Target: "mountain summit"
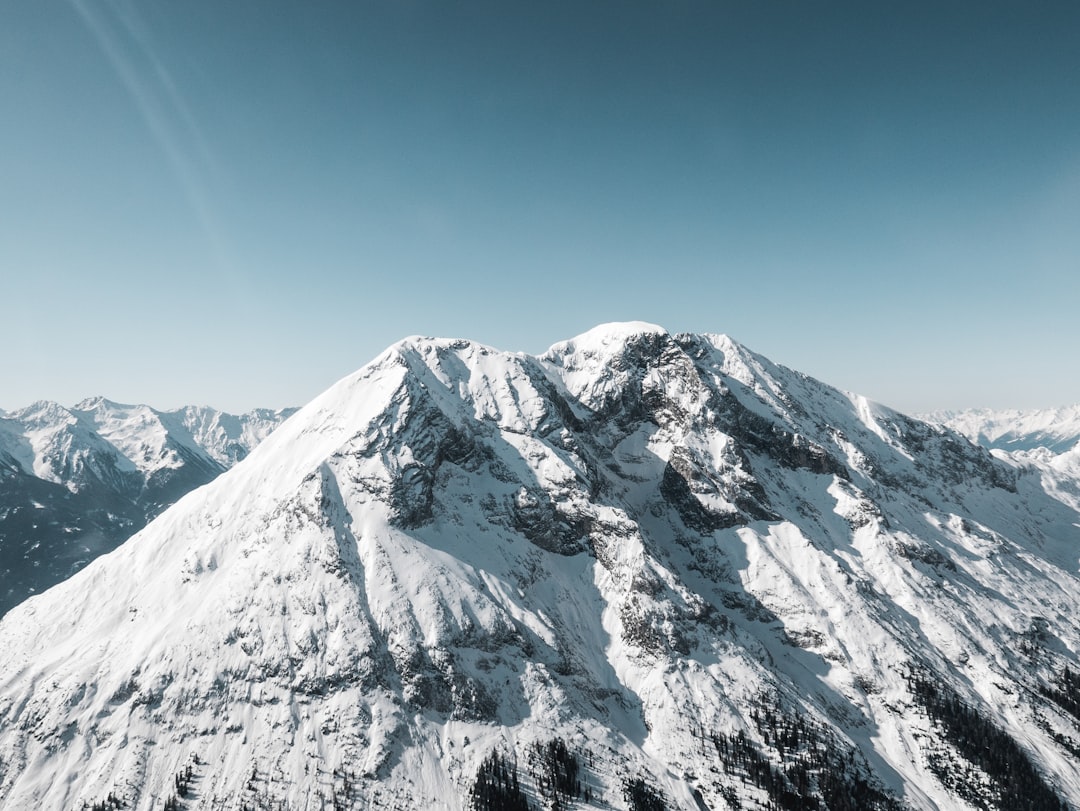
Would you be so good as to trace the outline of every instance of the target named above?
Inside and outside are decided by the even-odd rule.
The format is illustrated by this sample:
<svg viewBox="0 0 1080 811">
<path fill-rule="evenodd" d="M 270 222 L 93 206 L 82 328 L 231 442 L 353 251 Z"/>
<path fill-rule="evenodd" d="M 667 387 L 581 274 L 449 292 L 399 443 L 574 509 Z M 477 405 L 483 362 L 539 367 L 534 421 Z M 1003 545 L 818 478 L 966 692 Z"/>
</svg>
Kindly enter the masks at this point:
<svg viewBox="0 0 1080 811">
<path fill-rule="evenodd" d="M 0 808 L 331 808 L 904 809 L 1061 809 L 1080 806 L 1079 513 L 1043 489 L 1040 479 L 961 438 L 775 364 L 723 336 L 678 334 L 637 323 L 600 327 L 537 356 L 505 353 L 464 340 L 410 338 L 391 348 L 288 419 L 238 465 L 172 506 L 128 542 L 60 585 L 10 611 L 0 626 Z"/>
</svg>

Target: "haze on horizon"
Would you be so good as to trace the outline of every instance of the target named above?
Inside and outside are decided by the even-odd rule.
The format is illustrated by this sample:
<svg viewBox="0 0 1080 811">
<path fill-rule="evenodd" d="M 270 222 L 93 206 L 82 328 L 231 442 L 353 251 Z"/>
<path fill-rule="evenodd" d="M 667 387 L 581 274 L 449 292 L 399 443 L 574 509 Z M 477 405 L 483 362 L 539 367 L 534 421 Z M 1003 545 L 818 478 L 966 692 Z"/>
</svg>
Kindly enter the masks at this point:
<svg viewBox="0 0 1080 811">
<path fill-rule="evenodd" d="M 6 327 L 0 361 L 0 409 L 49 398 L 70 405 L 92 394 L 164 408 L 199 402 L 234 411 L 302 404 L 406 334 L 456 336 L 533 354 L 604 321 L 647 320 L 673 331 L 722 332 L 780 363 L 906 411 L 969 407 L 1047 407 L 1079 402 L 1080 280 L 1080 6 L 1060 1 L 1029 8 L 1003 3 L 668 3 L 329 2 L 310 7 L 275 0 L 230 2 L 18 1 L 0 5 L 0 92 L 9 113 L 0 132 L 0 248 Z"/>
</svg>

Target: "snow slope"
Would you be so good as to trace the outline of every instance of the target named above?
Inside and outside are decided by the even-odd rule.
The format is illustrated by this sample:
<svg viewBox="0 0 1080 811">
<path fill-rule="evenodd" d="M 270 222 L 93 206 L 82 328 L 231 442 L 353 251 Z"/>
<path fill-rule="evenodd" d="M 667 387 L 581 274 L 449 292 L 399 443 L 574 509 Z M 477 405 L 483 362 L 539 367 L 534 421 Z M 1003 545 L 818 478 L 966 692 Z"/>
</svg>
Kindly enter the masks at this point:
<svg viewBox="0 0 1080 811">
<path fill-rule="evenodd" d="M 134 809 L 160 808 L 182 788 L 186 808 L 463 808 L 494 751 L 519 764 L 521 792 L 537 808 L 559 798 L 539 754 L 562 740 L 578 767 L 580 790 L 560 797 L 564 808 L 705 808 L 827 807 L 948 809 L 1080 806 L 1079 728 L 1065 668 L 1078 669 L 1080 513 L 1030 476 L 960 437 L 777 365 L 723 336 L 674 334 L 638 323 L 602 326 L 533 358 L 451 339 L 410 338 L 396 345 L 295 414 L 234 468 L 180 500 L 124 545 L 0 620 L 0 808 L 76 808 L 115 795 Z"/>
<path fill-rule="evenodd" d="M 189 407 L 175 411 L 158 411 L 144 405 L 122 405 L 98 397 L 68 408 L 44 400 L 0 418 L 0 615 L 30 594 L 41 591 L 72 573 L 102 552 L 112 549 L 186 492 L 209 481 L 243 457 L 293 411 L 258 410 L 238 417 L 203 407 Z"/>
</svg>

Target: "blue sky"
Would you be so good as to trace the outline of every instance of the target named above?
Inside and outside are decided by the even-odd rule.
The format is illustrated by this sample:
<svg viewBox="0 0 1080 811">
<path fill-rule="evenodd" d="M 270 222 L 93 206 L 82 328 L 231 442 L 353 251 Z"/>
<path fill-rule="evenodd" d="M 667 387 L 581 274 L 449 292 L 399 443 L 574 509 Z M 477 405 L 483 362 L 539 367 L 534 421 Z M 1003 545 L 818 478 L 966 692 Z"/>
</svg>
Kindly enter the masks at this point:
<svg viewBox="0 0 1080 811">
<path fill-rule="evenodd" d="M 971 406 L 1034 407 L 1080 402 L 1080 93 L 1080 5 L 1071 3 L 596 2 L 371 2 L 8 0 L 0 5 L 0 276 L 5 328 L 0 363 L 0 408 L 12 409 L 44 397 L 70 404 L 90 394 L 166 407 L 198 402 L 232 410 L 302 403 L 409 333 L 458 336 L 529 353 L 609 320 L 648 320 L 674 331 L 724 332 L 774 360 L 907 411 Z"/>
</svg>

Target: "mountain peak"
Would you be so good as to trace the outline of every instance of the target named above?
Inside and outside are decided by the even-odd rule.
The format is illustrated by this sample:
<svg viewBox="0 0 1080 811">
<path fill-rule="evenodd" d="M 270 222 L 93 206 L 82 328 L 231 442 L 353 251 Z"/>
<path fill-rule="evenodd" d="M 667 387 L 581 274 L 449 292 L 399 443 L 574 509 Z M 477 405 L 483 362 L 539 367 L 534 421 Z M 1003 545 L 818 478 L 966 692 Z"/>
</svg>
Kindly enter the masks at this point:
<svg viewBox="0 0 1080 811">
<path fill-rule="evenodd" d="M 100 410 L 129 409 L 135 408 L 137 406 L 118 403 L 110 400 L 100 395 L 86 398 L 73 406 L 73 410 L 89 412 Z"/>
<path fill-rule="evenodd" d="M 603 353 L 623 346 L 637 338 L 644 336 L 669 336 L 668 331 L 661 326 L 641 321 L 626 321 L 601 324 L 568 340 L 556 343 L 545 353 L 545 357 L 569 354 L 574 352 L 595 353 Z"/>
<path fill-rule="evenodd" d="M 8 416 L 27 423 L 38 425 L 53 422 L 67 422 L 75 420 L 75 415 L 67 408 L 57 402 L 49 400 L 38 400 L 29 405 L 8 414 Z"/>
</svg>

